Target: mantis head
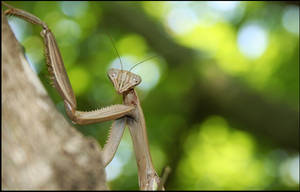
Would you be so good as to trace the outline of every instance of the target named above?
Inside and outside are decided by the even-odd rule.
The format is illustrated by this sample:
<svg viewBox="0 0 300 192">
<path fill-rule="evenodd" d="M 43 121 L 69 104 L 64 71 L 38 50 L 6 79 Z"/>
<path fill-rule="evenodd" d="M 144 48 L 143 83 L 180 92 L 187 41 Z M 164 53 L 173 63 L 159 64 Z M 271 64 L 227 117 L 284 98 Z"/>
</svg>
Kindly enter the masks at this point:
<svg viewBox="0 0 300 192">
<path fill-rule="evenodd" d="M 109 79 L 111 80 L 116 90 L 119 94 L 122 94 L 132 89 L 140 83 L 141 83 L 141 77 L 131 72 L 130 71 L 138 65 L 142 63 L 155 57 L 157 56 L 153 56 L 142 61 L 136 64 L 127 71 L 128 70 L 123 70 L 123 64 L 120 56 L 114 44 L 114 42 L 112 38 L 107 34 L 109 36 L 113 46 L 120 61 L 121 66 L 121 70 L 119 69 L 113 68 L 109 69 L 108 74 Z"/>
<path fill-rule="evenodd" d="M 132 89 L 136 86 L 141 82 L 141 78 L 140 76 L 125 70 L 121 70 L 113 68 L 108 71 L 108 76 L 109 78 L 112 82 L 116 90 L 119 94 L 123 94 L 123 93 L 128 91 L 128 90 Z"/>
</svg>

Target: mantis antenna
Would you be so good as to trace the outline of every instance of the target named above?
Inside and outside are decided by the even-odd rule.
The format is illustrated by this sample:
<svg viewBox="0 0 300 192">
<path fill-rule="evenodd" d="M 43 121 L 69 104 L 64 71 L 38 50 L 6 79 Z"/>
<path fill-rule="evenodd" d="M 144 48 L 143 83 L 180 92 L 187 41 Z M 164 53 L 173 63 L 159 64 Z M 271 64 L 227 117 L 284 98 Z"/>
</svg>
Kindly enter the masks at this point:
<svg viewBox="0 0 300 192">
<path fill-rule="evenodd" d="M 15 8 L 11 6 L 4 2 L 1 2 L 1 3 L 10 9 L 14 9 Z"/>
<path fill-rule="evenodd" d="M 154 58 L 158 56 L 156 55 L 152 56 L 151 56 L 145 59 L 140 62 L 139 62 L 129 69 L 129 72 L 138 65 L 146 61 Z"/>
<path fill-rule="evenodd" d="M 121 70 L 123 70 L 123 64 L 121 60 L 121 58 L 116 47 L 115 48 L 115 44 L 111 36 L 105 31 L 105 32 L 108 36 L 109 37 L 116 52 L 120 61 L 121 66 Z M 152 56 L 143 60 L 144 61 L 139 62 L 129 69 L 129 72 L 138 65 L 144 62 L 153 58 L 157 57 L 157 55 L 153 55 L 155 56 Z"/>
<path fill-rule="evenodd" d="M 116 52 L 120 61 L 121 66 L 121 70 L 123 70 L 123 64 L 121 60 L 121 58 L 119 54 L 117 48 L 116 50 L 115 44 L 111 36 L 106 32 L 105 32 L 109 37 Z"/>
</svg>

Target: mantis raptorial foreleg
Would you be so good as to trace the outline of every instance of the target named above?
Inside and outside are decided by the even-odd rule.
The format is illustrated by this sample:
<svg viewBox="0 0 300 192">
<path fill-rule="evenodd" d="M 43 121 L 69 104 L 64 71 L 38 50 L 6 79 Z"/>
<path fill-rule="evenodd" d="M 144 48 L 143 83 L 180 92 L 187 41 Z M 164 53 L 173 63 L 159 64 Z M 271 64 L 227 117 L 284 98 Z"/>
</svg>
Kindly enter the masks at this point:
<svg viewBox="0 0 300 192">
<path fill-rule="evenodd" d="M 11 15 L 19 17 L 31 23 L 36 24 L 42 26 L 41 36 L 43 37 L 45 45 L 45 50 L 48 68 L 48 70 L 51 76 L 52 82 L 60 95 L 63 98 L 66 111 L 73 123 L 84 124 L 88 124 L 105 121 L 117 119 L 124 116 L 135 108 L 131 106 L 121 105 L 113 105 L 102 109 L 89 112 L 76 111 L 76 99 L 66 72 L 61 55 L 54 36 L 51 31 L 46 24 L 37 17 L 27 12 L 13 7 L 3 2 L 1 3 L 10 9 L 5 10 L 5 15 Z M 105 167 L 111 161 L 116 151 L 121 139 L 123 132 L 124 132 L 125 122 L 124 120 L 117 120 L 117 122 L 112 125 L 111 129 L 111 133 L 104 147 L 103 154 Z"/>
<path fill-rule="evenodd" d="M 135 108 L 125 105 L 113 105 L 102 109 L 89 112 L 77 111 L 76 99 L 67 74 L 65 69 L 61 55 L 54 36 L 53 34 L 46 24 L 37 17 L 25 11 L 18 9 L 12 7 L 2 2 L 6 6 L 10 9 L 5 11 L 5 15 L 12 15 L 23 19 L 31 23 L 39 25 L 43 28 L 41 32 L 41 36 L 43 37 L 45 46 L 45 54 L 47 59 L 48 69 L 55 88 L 57 89 L 60 95 L 64 101 L 65 108 L 68 115 L 73 122 L 79 124 L 88 124 L 106 121 L 117 119 L 122 117 L 126 115 Z"/>
<path fill-rule="evenodd" d="M 103 148 L 103 162 L 105 167 L 110 163 L 113 158 L 115 154 L 119 144 L 124 132 L 126 122 L 126 118 L 120 118 L 122 119 L 115 120 L 110 130 L 109 137 L 106 142 L 106 143 Z"/>
</svg>

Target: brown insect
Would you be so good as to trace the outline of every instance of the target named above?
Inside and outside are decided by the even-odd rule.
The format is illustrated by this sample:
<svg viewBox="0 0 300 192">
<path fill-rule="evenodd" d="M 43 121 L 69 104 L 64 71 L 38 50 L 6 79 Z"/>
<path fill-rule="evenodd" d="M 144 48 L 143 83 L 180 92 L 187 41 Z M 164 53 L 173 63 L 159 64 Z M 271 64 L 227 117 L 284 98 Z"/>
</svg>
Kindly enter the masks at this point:
<svg viewBox="0 0 300 192">
<path fill-rule="evenodd" d="M 5 10 L 5 15 L 12 15 L 23 19 L 33 24 L 39 25 L 42 27 L 41 36 L 43 37 L 48 68 L 54 86 L 57 90 L 63 100 L 67 114 L 73 123 L 82 124 L 89 124 L 112 120 L 114 120 L 111 128 L 109 137 L 103 149 L 104 166 L 106 166 L 110 163 L 114 156 L 123 134 L 125 126 L 126 124 L 129 128 L 132 139 L 138 168 L 139 186 L 141 190 L 150 190 L 163 189 L 163 185 L 154 168 L 150 153 L 144 116 L 137 93 L 134 89 L 141 81 L 141 77 L 129 71 L 117 69 L 110 69 L 108 72 L 108 76 L 117 92 L 123 96 L 123 104 L 112 105 L 98 110 L 87 112 L 77 110 L 76 99 L 71 85 L 57 44 L 54 35 L 45 23 L 37 17 L 25 11 L 13 7 L 3 2 L 1 3 L 10 9 Z"/>
</svg>

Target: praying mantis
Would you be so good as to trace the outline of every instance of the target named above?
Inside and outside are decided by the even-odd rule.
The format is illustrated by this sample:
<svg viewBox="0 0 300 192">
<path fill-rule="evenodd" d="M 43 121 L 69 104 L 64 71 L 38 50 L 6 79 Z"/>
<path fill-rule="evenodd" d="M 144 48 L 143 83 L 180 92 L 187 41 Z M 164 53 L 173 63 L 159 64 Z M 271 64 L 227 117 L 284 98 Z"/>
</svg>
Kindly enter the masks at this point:
<svg viewBox="0 0 300 192">
<path fill-rule="evenodd" d="M 137 93 L 134 88 L 141 83 L 142 80 L 140 76 L 126 70 L 123 70 L 121 59 L 119 55 L 121 65 L 121 69 L 112 68 L 108 72 L 108 76 L 114 87 L 117 93 L 123 96 L 123 104 L 112 105 L 98 110 L 90 111 L 81 111 L 77 110 L 76 99 L 64 65 L 63 60 L 54 36 L 47 24 L 36 16 L 23 10 L 15 8 L 3 2 L 1 3 L 8 8 L 4 13 L 6 15 L 10 15 L 18 17 L 30 23 L 38 25 L 42 27 L 41 35 L 44 41 L 46 61 L 53 85 L 56 89 L 63 100 L 65 109 L 68 116 L 74 124 L 78 124 L 83 125 L 96 123 L 113 120 L 108 139 L 102 150 L 103 162 L 105 167 L 112 161 L 122 137 L 126 124 L 128 127 L 132 138 L 136 159 L 138 170 L 139 186 L 141 190 L 159 190 L 164 189 L 163 184 L 165 179 L 160 179 L 154 168 L 149 148 L 145 121 L 141 105 Z"/>
</svg>

